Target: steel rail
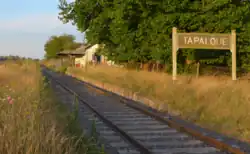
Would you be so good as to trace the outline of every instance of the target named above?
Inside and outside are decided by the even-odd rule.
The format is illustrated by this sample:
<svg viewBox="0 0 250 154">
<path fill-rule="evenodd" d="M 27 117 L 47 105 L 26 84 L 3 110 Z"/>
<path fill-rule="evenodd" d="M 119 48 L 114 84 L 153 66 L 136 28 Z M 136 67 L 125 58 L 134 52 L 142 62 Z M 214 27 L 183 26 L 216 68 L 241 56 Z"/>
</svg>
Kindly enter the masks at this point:
<svg viewBox="0 0 250 154">
<path fill-rule="evenodd" d="M 223 151 L 228 152 L 235 154 L 247 154 L 243 150 L 236 147 L 233 147 L 230 145 L 214 138 L 207 136 L 203 135 L 202 133 L 197 131 L 190 128 L 185 127 L 185 126 L 175 122 L 170 118 L 168 119 L 164 118 L 158 113 L 153 112 L 146 109 L 144 109 L 135 103 L 128 103 L 125 101 L 134 101 L 127 98 L 122 98 L 122 100 L 120 100 L 120 103 L 122 103 L 128 106 L 145 114 L 152 117 L 157 120 L 170 126 L 171 127 L 180 131 L 188 134 L 206 143 Z M 82 83 L 102 91 L 103 92 L 110 93 L 114 96 L 119 97 L 123 97 L 113 92 L 111 92 L 96 86 L 90 83 L 85 82 L 78 79 L 75 79 Z"/>
<path fill-rule="evenodd" d="M 236 147 L 232 147 L 232 146 L 224 142 L 208 136 L 203 135 L 203 133 L 197 131 L 175 122 L 170 118 L 168 119 L 164 118 L 158 113 L 156 113 L 146 109 L 144 109 L 135 103 L 127 103 L 127 101 L 134 101 L 127 98 L 122 98 L 120 101 L 120 103 L 122 103 L 128 106 L 145 114 L 152 117 L 157 120 L 170 126 L 171 127 L 180 131 L 188 134 L 206 143 L 223 151 L 228 152 L 235 154 L 246 154 L 246 152 L 245 151 L 241 149 Z M 103 92 L 112 94 L 112 95 L 120 98 L 123 97 L 113 92 L 111 92 L 96 86 L 90 83 L 74 78 L 76 80 L 82 83 L 83 84 L 87 85 L 102 91 Z"/>
<path fill-rule="evenodd" d="M 49 73 L 45 72 L 47 76 L 58 84 L 63 88 L 72 94 L 79 98 L 79 100 L 87 106 L 88 106 L 90 110 L 91 110 L 105 123 L 114 130 L 119 133 L 134 146 L 139 150 L 141 154 L 149 154 L 151 153 L 147 148 L 142 145 L 136 140 L 125 132 L 119 128 L 104 116 L 95 109 L 94 108 L 91 104 L 87 103 L 84 99 L 72 90 L 56 79 L 52 77 Z"/>
<path fill-rule="evenodd" d="M 136 103 L 128 103 L 128 101 L 134 101 L 119 95 L 113 92 L 111 92 L 96 86 L 90 83 L 72 77 L 72 78 L 85 85 L 91 86 L 91 87 L 102 91 L 103 92 L 111 94 L 116 97 L 120 99 L 120 101 L 118 102 L 125 104 L 125 105 L 138 111 L 155 119 L 156 120 L 168 125 L 169 126 L 181 132 L 183 132 L 190 135 L 203 142 L 216 148 L 222 150 L 220 151 L 228 152 L 236 154 L 246 154 L 246 152 L 238 147 L 233 147 L 230 145 L 222 141 L 215 138 L 204 135 L 203 133 L 187 127 L 183 125 L 172 120 L 171 121 L 171 117 L 167 118 L 165 118 L 158 112 L 153 112 L 156 110 L 152 109 L 152 111 L 151 111 L 142 107 Z M 134 145 L 141 151 L 144 151 L 141 153 L 146 153 L 144 154 L 150 153 L 148 149 L 138 142 L 132 137 L 122 130 L 117 127 L 116 125 L 99 113 L 89 104 L 85 101 L 84 102 L 83 98 L 67 87 L 66 87 L 61 83 L 58 80 L 54 79 L 54 80 L 68 91 L 72 93 L 72 94 L 76 94 L 78 98 L 80 98 L 82 102 L 87 105 L 90 109 L 98 115 L 98 117 L 108 124 L 109 126 L 113 128 L 123 136 L 130 142 Z"/>
</svg>

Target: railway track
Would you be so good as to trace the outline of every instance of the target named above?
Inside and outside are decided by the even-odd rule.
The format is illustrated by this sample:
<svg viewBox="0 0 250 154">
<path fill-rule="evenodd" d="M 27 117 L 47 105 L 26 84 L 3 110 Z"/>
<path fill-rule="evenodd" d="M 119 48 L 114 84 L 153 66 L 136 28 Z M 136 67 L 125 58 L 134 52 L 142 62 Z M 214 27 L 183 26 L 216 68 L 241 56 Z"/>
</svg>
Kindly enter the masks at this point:
<svg viewBox="0 0 250 154">
<path fill-rule="evenodd" d="M 168 115 L 163 115 L 149 110 L 137 105 L 133 101 L 117 96 L 106 96 L 107 91 L 98 88 L 72 78 L 72 77 L 56 73 L 44 68 L 43 69 L 44 75 L 51 79 L 55 84 L 60 85 L 62 91 L 64 89 L 64 95 L 76 95 L 81 103 L 80 106 L 80 111 L 81 115 L 89 120 L 94 120 L 96 124 L 96 128 L 98 135 L 102 137 L 109 145 L 116 149 L 116 154 L 227 154 L 232 153 L 239 154 L 250 153 L 249 146 L 248 144 L 242 142 L 227 138 L 228 142 L 224 141 L 222 137 L 216 139 L 208 136 L 206 131 L 202 132 L 204 130 L 198 131 L 175 121 Z M 98 93 L 94 90 L 102 90 L 103 94 Z"/>
</svg>

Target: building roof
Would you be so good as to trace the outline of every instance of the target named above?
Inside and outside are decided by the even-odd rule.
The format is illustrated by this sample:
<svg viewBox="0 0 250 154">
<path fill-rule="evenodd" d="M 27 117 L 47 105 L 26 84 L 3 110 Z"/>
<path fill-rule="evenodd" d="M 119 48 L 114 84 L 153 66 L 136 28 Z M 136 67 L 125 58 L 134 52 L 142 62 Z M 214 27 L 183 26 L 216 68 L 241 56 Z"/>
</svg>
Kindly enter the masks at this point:
<svg viewBox="0 0 250 154">
<path fill-rule="evenodd" d="M 75 50 L 67 50 L 57 53 L 57 55 L 84 55 L 87 48 L 91 47 L 93 45 L 87 44 L 85 44 L 81 46 Z"/>
</svg>

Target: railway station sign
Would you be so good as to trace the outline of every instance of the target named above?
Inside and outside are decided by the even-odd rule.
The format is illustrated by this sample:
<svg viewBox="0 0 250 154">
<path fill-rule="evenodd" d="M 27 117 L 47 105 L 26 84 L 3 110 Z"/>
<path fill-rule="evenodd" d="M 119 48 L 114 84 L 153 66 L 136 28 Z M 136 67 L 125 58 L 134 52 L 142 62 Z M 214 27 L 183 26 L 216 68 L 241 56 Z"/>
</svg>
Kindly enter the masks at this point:
<svg viewBox="0 0 250 154">
<path fill-rule="evenodd" d="M 223 49 L 230 50 L 231 39 L 231 35 L 229 34 L 212 34 L 200 33 L 202 34 L 196 33 L 179 33 L 178 36 L 178 47 L 181 48 L 185 48 L 204 49 Z"/>
<path fill-rule="evenodd" d="M 236 80 L 236 34 L 235 30 L 232 30 L 231 34 L 211 33 L 177 33 L 177 28 L 174 27 L 172 31 L 172 50 L 173 66 L 173 70 L 172 77 L 173 75 L 173 80 L 176 80 L 177 72 L 177 53 L 178 49 L 184 48 L 201 49 L 213 49 L 226 50 L 230 50 L 232 54 L 232 80 Z"/>
</svg>

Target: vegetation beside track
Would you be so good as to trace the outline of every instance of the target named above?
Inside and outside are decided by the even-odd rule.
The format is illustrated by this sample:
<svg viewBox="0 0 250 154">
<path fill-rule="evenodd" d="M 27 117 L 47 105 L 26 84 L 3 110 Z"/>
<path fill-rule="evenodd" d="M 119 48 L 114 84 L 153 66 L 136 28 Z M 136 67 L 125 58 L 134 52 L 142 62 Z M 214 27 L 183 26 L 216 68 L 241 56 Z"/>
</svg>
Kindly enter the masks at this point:
<svg viewBox="0 0 250 154">
<path fill-rule="evenodd" d="M 248 80 L 241 80 L 233 82 L 230 77 L 217 77 L 205 76 L 198 79 L 190 76 L 180 76 L 178 83 L 173 84 L 171 77 L 164 73 L 155 73 L 143 71 L 128 70 L 124 69 L 97 65 L 96 67 L 89 66 L 87 70 L 76 68 L 68 68 L 67 73 L 72 75 L 78 78 L 92 83 L 98 86 L 136 99 L 142 100 L 147 104 L 155 108 L 179 115 L 183 118 L 207 128 L 211 129 L 224 134 L 244 140 L 248 140 L 250 136 L 250 115 L 249 117 L 250 101 L 249 88 L 250 84 Z"/>
<path fill-rule="evenodd" d="M 18 60 L 14 61 L 7 61 L 1 64 L 0 65 L 0 132 L 1 136 L 0 143 L 0 153 L 8 154 L 27 153 L 32 153 L 41 154 L 45 153 L 49 154 L 56 153 L 60 154 L 67 153 L 93 153 L 97 154 L 102 153 L 97 147 L 94 140 L 90 138 L 86 138 L 76 121 L 77 119 L 75 114 L 71 112 L 62 104 L 57 100 L 52 90 L 50 89 L 49 84 L 42 76 L 39 64 L 30 60 Z"/>
<path fill-rule="evenodd" d="M 138 0 L 130 1 L 102 1 L 102 2 L 90 0 L 70 2 L 68 3 L 64 0 L 60 0 L 59 7 L 60 11 L 59 16 L 60 20 L 64 23 L 74 23 L 78 30 L 85 33 L 86 44 L 103 44 L 97 54 L 105 55 L 109 59 L 123 65 L 127 68 L 145 68 L 149 70 L 154 70 L 171 73 L 172 69 L 172 28 L 177 27 L 179 32 L 216 33 L 231 33 L 232 30 L 236 30 L 237 36 L 237 74 L 242 76 L 250 72 L 249 50 L 250 26 L 249 13 L 250 3 L 246 1 L 227 0 L 221 1 L 212 0 L 208 1 L 204 0 L 200 1 L 158 0 L 160 1 L 150 0 L 143 2 Z M 86 71 L 78 69 L 67 69 L 62 67 L 53 69 L 62 72 L 67 72 L 75 76 L 99 85 L 106 85 L 103 87 L 117 91 L 126 91 L 123 95 L 130 95 L 136 94 L 152 100 L 149 105 L 176 113 L 187 119 L 203 126 L 231 136 L 246 140 L 250 138 L 249 109 L 250 105 L 249 92 L 249 82 L 246 80 L 240 80 L 233 83 L 229 77 L 216 77 L 206 76 L 207 74 L 211 75 L 214 67 L 223 69 L 220 71 L 216 71 L 224 74 L 224 69 L 229 75 L 231 64 L 231 52 L 223 50 L 183 49 L 178 51 L 178 58 L 177 63 L 178 69 L 178 73 L 183 75 L 178 78 L 177 84 L 173 84 L 170 76 L 163 73 L 156 73 L 141 71 L 140 72 L 102 66 L 90 67 Z M 195 79 L 184 74 L 194 74 L 203 75 L 199 79 Z M 62 51 L 54 48 L 54 54 Z M 59 58 L 55 54 L 52 58 Z"/>
</svg>

